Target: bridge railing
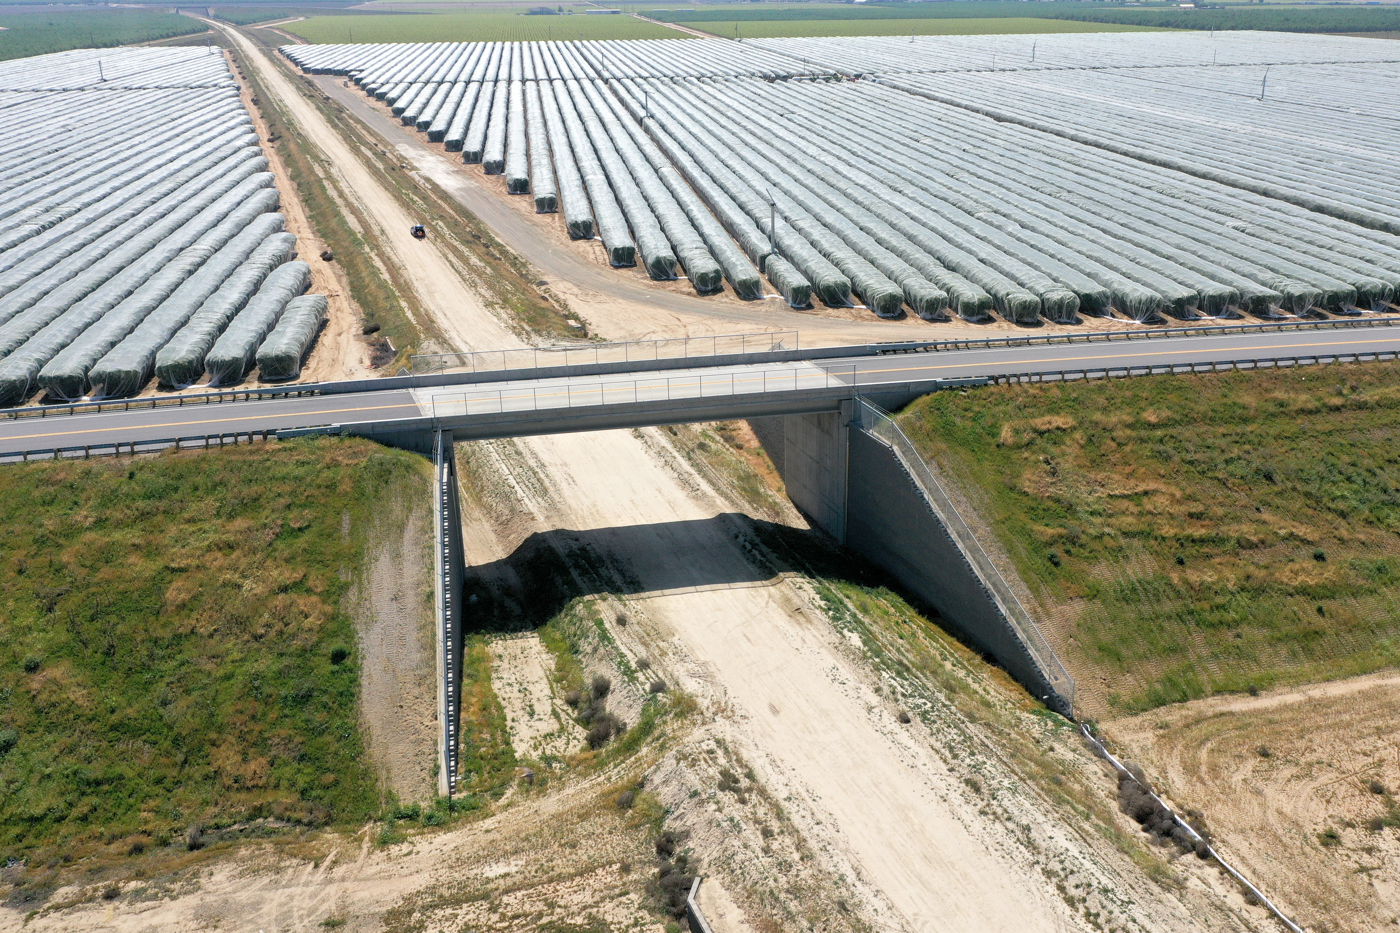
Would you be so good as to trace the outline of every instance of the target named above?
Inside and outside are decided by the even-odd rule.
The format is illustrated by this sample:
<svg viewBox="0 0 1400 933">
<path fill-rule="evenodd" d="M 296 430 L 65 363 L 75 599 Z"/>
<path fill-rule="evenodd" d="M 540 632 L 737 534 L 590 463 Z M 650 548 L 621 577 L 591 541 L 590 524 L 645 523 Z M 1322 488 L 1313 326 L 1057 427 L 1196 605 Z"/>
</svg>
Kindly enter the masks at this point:
<svg viewBox="0 0 1400 933">
<path fill-rule="evenodd" d="M 937 516 L 968 560 L 1005 617 L 1016 630 L 1053 688 L 1073 707 L 1075 695 L 1075 682 L 1011 587 L 1005 579 L 926 462 L 896 422 L 884 411 L 864 399 L 859 399 L 856 406 L 856 418 L 864 430 L 880 439 L 891 447 L 914 479 Z"/>
<path fill-rule="evenodd" d="M 452 371 L 489 372 L 614 363 L 685 359 L 800 349 L 798 332 L 794 329 L 768 332 L 657 339 L 649 340 L 486 351 L 417 355 L 411 356 L 410 369 L 413 375 L 426 375 Z"/>
<path fill-rule="evenodd" d="M 495 389 L 481 389 L 463 392 L 436 392 L 431 397 L 432 417 L 443 418 L 674 400 L 733 396 L 853 386 L 858 368 L 855 363 L 824 367 L 800 363 L 780 368 L 750 369 L 715 372 L 700 370 L 639 378 L 590 382 L 564 381 L 543 385 L 508 385 Z"/>
</svg>

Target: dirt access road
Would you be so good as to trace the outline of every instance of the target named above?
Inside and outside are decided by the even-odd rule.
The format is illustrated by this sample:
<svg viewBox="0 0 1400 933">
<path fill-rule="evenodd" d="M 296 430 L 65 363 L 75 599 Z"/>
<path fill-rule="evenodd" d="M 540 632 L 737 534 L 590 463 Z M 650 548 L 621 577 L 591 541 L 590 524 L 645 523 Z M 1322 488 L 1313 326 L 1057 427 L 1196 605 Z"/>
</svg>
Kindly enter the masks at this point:
<svg viewBox="0 0 1400 933">
<path fill-rule="evenodd" d="M 269 52 L 249 40 L 236 29 L 204 19 L 231 39 L 263 86 L 285 113 L 299 124 L 304 137 L 320 148 L 335 182 L 347 200 L 358 202 L 380 228 L 379 235 L 390 254 L 380 258 L 404 270 L 414 290 L 418 310 L 431 314 L 458 349 L 491 349 L 519 345 L 506 327 L 485 309 L 479 296 L 469 288 L 433 242 L 415 240 L 409 231 L 414 222 L 390 191 L 386 190 L 351 148 L 269 58 Z"/>
</svg>

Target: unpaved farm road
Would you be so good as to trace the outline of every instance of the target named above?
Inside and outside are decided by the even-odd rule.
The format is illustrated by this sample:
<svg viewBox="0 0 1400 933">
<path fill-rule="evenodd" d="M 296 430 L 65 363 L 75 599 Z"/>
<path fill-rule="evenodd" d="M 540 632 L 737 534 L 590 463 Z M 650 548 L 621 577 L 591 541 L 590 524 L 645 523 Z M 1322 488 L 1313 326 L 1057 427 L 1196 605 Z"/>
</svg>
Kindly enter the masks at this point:
<svg viewBox="0 0 1400 933">
<path fill-rule="evenodd" d="M 395 197 L 379 182 L 346 142 L 268 57 L 269 53 L 233 28 L 210 20 L 203 20 L 226 34 L 238 47 L 248 67 L 253 69 L 262 85 L 290 118 L 298 123 L 303 136 L 321 149 L 343 195 L 360 203 L 366 215 L 380 226 L 380 238 L 391 253 L 380 258 L 405 270 L 418 299 L 418 311 L 430 313 L 458 349 L 492 349 L 519 345 L 507 329 L 485 309 L 479 296 L 466 285 L 433 242 L 414 240 L 409 231 L 414 222 Z"/>
</svg>

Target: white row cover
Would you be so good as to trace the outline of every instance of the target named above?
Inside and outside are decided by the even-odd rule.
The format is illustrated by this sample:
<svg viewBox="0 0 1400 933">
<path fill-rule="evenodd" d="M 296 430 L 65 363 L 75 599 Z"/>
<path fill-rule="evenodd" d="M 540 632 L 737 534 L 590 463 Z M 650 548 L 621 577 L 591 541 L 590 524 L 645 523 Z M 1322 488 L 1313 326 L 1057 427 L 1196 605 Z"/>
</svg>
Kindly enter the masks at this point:
<svg viewBox="0 0 1400 933">
<path fill-rule="evenodd" d="M 51 400 L 128 395 L 142 391 L 162 361 L 182 385 L 202 377 L 207 352 L 271 274 L 294 257 L 295 238 L 285 232 L 274 181 L 222 54 L 199 48 L 83 50 L 0 65 L 0 405 L 19 404 L 42 388 Z M 178 351 L 158 359 L 175 341 Z"/>
<path fill-rule="evenodd" d="M 599 237 L 613 265 L 639 263 L 654 279 L 685 275 L 701 294 L 726 281 L 744 299 L 763 297 L 761 273 L 789 304 L 861 305 L 878 315 L 1073 322 L 1087 315 L 1135 319 L 1367 312 L 1389 309 L 1400 284 L 1400 199 L 1395 191 L 1400 135 L 1392 113 L 1400 46 L 1380 40 L 1250 32 L 760 40 L 740 43 L 710 40 L 290 46 L 283 53 L 308 70 L 347 74 L 404 119 L 490 174 L 505 172 L 509 194 L 533 194 L 537 212 L 560 210 L 571 237 Z M 1276 97 L 1265 91 L 1265 70 L 1275 76 Z"/>
</svg>

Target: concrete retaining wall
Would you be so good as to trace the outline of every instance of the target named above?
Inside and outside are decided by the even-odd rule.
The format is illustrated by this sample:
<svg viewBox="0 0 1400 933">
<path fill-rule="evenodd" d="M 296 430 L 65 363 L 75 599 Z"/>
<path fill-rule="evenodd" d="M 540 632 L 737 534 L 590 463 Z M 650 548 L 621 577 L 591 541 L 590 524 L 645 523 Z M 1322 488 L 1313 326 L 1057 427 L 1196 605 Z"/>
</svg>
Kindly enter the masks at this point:
<svg viewBox="0 0 1400 933">
<path fill-rule="evenodd" d="M 1065 715 L 1070 715 L 1069 703 L 1055 692 L 1044 672 L 933 509 L 894 451 L 880 439 L 858 429 L 849 431 L 847 511 L 844 527 L 846 545 L 892 574 L 910 596 L 936 610 L 942 622 L 968 644 L 991 656 L 1038 699 Z"/>
<path fill-rule="evenodd" d="M 439 793 L 450 797 L 455 790 L 457 775 L 458 730 L 461 688 L 461 654 L 463 646 L 463 587 L 465 571 L 458 478 L 451 432 L 439 432 L 432 453 L 435 472 L 434 516 L 435 522 L 435 600 L 438 618 L 437 631 L 439 722 L 440 726 L 439 775 Z"/>
</svg>

